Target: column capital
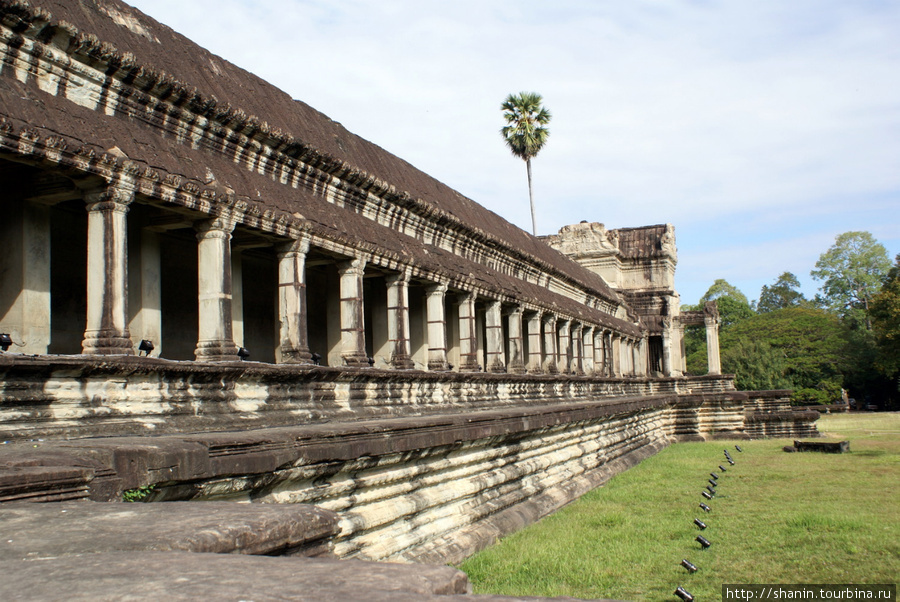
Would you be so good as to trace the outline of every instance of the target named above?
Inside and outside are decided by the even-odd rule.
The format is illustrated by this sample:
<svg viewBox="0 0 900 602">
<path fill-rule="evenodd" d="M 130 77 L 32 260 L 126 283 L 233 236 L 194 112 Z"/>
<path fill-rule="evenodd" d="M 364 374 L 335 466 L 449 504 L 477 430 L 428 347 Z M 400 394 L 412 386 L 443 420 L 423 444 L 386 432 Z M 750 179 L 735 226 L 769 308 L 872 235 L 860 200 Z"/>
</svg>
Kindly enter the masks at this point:
<svg viewBox="0 0 900 602">
<path fill-rule="evenodd" d="M 363 257 L 355 257 L 337 264 L 337 270 L 341 276 L 350 275 L 361 277 L 364 275 L 365 266 L 367 265 L 367 259 Z"/>
<path fill-rule="evenodd" d="M 385 281 L 388 286 L 402 284 L 406 284 L 408 285 L 411 279 L 411 271 L 407 268 L 402 268 L 399 273 L 389 274 L 385 275 Z"/>
<path fill-rule="evenodd" d="M 310 244 L 310 240 L 308 236 L 303 236 L 303 237 L 285 242 L 276 244 L 275 251 L 278 258 L 281 259 L 290 255 L 299 254 L 305 255 L 309 252 Z"/>
<path fill-rule="evenodd" d="M 83 190 L 83 198 L 87 206 L 88 211 L 116 210 L 126 212 L 136 196 L 133 187 L 113 184 L 107 184 Z"/>
<path fill-rule="evenodd" d="M 445 295 L 449 288 L 448 284 L 444 283 L 430 283 L 425 286 L 425 290 L 428 295 Z"/>
<path fill-rule="evenodd" d="M 194 228 L 197 233 L 198 240 L 203 240 L 203 238 L 220 236 L 224 234 L 230 235 L 233 231 L 236 225 L 236 221 L 229 216 L 215 216 L 208 219 L 201 220 L 194 223 Z"/>
</svg>

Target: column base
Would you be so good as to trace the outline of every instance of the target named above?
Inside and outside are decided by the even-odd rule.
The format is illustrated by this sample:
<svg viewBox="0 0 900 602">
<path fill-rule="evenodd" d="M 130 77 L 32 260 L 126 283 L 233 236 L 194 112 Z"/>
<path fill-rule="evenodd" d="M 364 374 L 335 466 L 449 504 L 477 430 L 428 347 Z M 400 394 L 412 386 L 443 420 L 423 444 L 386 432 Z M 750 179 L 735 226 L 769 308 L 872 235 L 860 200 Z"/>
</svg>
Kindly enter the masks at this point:
<svg viewBox="0 0 900 602">
<path fill-rule="evenodd" d="M 555 362 L 549 362 L 544 368 L 544 372 L 547 374 L 559 374 L 559 369 Z"/>
<path fill-rule="evenodd" d="M 83 343 L 83 353 L 87 355 L 134 355 L 134 345 L 128 333 L 121 333 L 117 331 L 107 331 L 101 330 L 95 331 L 85 332 Z"/>
<path fill-rule="evenodd" d="M 287 364 L 313 364 L 312 355 L 309 350 L 289 350 L 287 351 L 282 351 L 282 363 Z"/>
<path fill-rule="evenodd" d="M 239 347 L 232 342 L 226 341 L 207 341 L 200 342 L 195 350 L 195 361 L 208 362 L 235 361 L 241 360 L 237 355 Z"/>
<path fill-rule="evenodd" d="M 507 369 L 504 363 L 496 362 L 489 366 L 488 372 L 498 374 L 507 372 Z"/>
<path fill-rule="evenodd" d="M 527 372 L 526 368 L 524 364 L 520 362 L 516 363 L 512 363 L 508 368 L 508 372 L 511 374 L 526 374 Z"/>
<path fill-rule="evenodd" d="M 361 368 L 365 368 L 370 367 L 369 361 L 367 356 L 360 354 L 349 354 L 347 355 L 343 355 L 341 356 L 345 366 L 350 367 Z"/>
<path fill-rule="evenodd" d="M 435 371 L 439 372 L 444 371 L 449 371 L 450 367 L 449 363 L 445 360 L 431 360 L 428 364 L 428 371 Z"/>
<path fill-rule="evenodd" d="M 397 369 L 403 370 L 407 370 L 415 368 L 415 364 L 409 355 L 395 355 L 391 357 L 390 363 L 392 368 Z"/>
<path fill-rule="evenodd" d="M 481 367 L 474 358 L 469 358 L 467 359 L 462 359 L 459 368 L 459 372 L 481 372 Z"/>
</svg>

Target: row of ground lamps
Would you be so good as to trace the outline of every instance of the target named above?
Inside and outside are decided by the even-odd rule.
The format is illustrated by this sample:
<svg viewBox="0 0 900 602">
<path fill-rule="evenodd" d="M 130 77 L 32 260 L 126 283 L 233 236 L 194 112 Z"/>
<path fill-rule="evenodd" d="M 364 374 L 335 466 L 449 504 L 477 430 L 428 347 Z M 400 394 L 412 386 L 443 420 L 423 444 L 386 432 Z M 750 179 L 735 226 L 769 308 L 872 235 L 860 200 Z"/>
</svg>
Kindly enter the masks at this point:
<svg viewBox="0 0 900 602">
<path fill-rule="evenodd" d="M 715 472 L 711 472 L 707 480 L 707 484 L 701 494 L 704 499 L 698 506 L 706 513 L 711 513 L 712 509 L 706 502 L 710 502 L 716 497 L 716 488 L 718 484 L 720 476 Z M 694 598 L 692 594 L 686 590 L 682 586 L 678 586 L 674 593 L 679 598 L 685 602 L 693 602 Z M 685 568 L 688 574 L 693 574 L 699 570 L 697 566 L 692 563 L 687 559 L 682 559 L 681 566 Z M 701 551 L 705 551 L 713 544 L 702 535 L 698 535 L 695 539 L 701 546 Z M 698 518 L 695 518 L 693 523 L 701 532 L 707 528 L 707 524 Z M 735 462 L 726 448 L 724 452 L 725 459 L 730 466 L 734 466 Z M 724 474 L 727 470 L 721 463 L 718 467 L 720 472 Z M 740 446 L 735 445 L 735 449 L 739 452 L 743 451 Z"/>
</svg>

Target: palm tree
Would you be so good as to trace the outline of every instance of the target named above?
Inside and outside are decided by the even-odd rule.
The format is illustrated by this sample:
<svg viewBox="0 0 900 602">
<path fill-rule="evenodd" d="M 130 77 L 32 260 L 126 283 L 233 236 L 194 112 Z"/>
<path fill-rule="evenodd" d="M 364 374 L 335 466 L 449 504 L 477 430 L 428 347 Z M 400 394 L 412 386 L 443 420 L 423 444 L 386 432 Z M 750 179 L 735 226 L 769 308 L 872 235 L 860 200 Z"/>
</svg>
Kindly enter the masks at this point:
<svg viewBox="0 0 900 602">
<path fill-rule="evenodd" d="M 507 125 L 501 129 L 501 133 L 513 154 L 526 162 L 533 233 L 537 236 L 532 184 L 531 159 L 536 156 L 546 142 L 549 132 L 547 125 L 551 118 L 550 112 L 541 105 L 543 99 L 540 94 L 532 92 L 522 92 L 517 95 L 512 93 L 507 97 L 501 107 Z"/>
</svg>

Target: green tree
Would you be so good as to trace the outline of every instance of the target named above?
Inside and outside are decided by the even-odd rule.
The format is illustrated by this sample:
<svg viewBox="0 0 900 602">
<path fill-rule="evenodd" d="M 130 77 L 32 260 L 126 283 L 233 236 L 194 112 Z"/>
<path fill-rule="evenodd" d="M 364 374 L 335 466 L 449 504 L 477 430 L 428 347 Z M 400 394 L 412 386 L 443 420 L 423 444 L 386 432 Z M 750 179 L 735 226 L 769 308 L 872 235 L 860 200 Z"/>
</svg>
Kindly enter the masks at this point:
<svg viewBox="0 0 900 602">
<path fill-rule="evenodd" d="M 537 155 L 544 145 L 549 135 L 549 130 L 547 126 L 551 118 L 550 112 L 542 106 L 543 99 L 540 94 L 533 92 L 522 92 L 517 95 L 511 93 L 502 104 L 503 116 L 507 124 L 501 129 L 501 133 L 513 154 L 526 162 L 530 205 L 533 228 L 533 234 L 537 235 L 535 211 L 533 197 L 531 159 Z"/>
<path fill-rule="evenodd" d="M 821 254 L 810 274 L 814 279 L 824 281 L 820 288 L 822 295 L 816 297 L 824 306 L 844 318 L 850 326 L 859 327 L 864 325 L 867 330 L 872 329 L 868 314 L 870 300 L 880 289 L 882 280 L 890 267 L 890 261 L 886 249 L 868 232 L 851 231 L 838 235 L 833 245 L 825 252 Z"/>
<path fill-rule="evenodd" d="M 796 276 L 790 272 L 784 272 L 778 278 L 775 283 L 771 286 L 764 285 L 761 290 L 759 300 L 755 310 L 761 313 L 765 313 L 784 308 L 803 305 L 806 301 L 804 295 L 799 291 L 800 283 Z"/>
<path fill-rule="evenodd" d="M 755 315 L 734 325 L 722 334 L 721 340 L 723 372 L 735 374 L 739 388 L 752 389 L 763 387 L 769 383 L 778 388 L 794 388 L 796 399 L 804 401 L 834 402 L 840 395 L 840 389 L 849 366 L 847 339 L 847 329 L 836 315 L 818 308 L 802 307 L 789 307 Z M 772 370 L 768 377 L 764 370 Z"/>
<path fill-rule="evenodd" d="M 869 305 L 872 327 L 875 337 L 876 354 L 875 361 L 876 368 L 890 379 L 900 373 L 900 253 L 895 257 L 895 264 L 890 270 L 879 293 L 873 296 Z"/>
</svg>

